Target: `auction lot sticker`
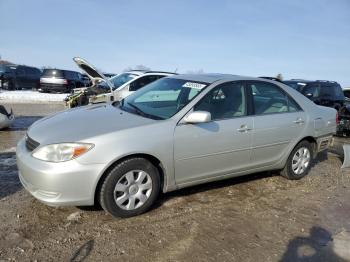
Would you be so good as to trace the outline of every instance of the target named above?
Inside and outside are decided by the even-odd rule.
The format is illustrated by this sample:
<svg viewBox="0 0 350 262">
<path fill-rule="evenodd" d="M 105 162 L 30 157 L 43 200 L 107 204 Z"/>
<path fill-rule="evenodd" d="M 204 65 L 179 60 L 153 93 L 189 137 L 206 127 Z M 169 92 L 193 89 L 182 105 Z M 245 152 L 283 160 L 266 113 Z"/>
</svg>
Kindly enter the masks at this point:
<svg viewBox="0 0 350 262">
<path fill-rule="evenodd" d="M 184 87 L 197 89 L 201 90 L 202 89 L 207 85 L 203 84 L 202 84 L 194 82 L 187 82 L 182 86 Z"/>
</svg>

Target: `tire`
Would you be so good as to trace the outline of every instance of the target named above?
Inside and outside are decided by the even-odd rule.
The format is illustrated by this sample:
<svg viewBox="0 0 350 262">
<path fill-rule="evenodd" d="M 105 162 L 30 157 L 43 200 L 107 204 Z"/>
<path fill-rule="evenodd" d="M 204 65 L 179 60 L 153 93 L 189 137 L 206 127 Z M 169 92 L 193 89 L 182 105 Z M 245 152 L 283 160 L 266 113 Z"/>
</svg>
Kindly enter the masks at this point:
<svg viewBox="0 0 350 262">
<path fill-rule="evenodd" d="M 15 89 L 16 91 L 16 83 L 14 79 L 10 80 L 7 81 L 9 81 L 8 84 L 8 90 L 14 91 Z"/>
<path fill-rule="evenodd" d="M 157 198 L 160 190 L 160 179 L 158 169 L 149 161 L 143 158 L 131 158 L 123 161 L 113 168 L 107 175 L 102 183 L 99 193 L 99 201 L 103 209 L 114 217 L 132 217 L 143 213 L 150 209 Z"/>
<path fill-rule="evenodd" d="M 292 180 L 296 180 L 300 179 L 305 176 L 306 176 L 310 169 L 313 157 L 313 155 L 312 144 L 306 141 L 302 141 L 298 144 L 297 144 L 290 154 L 287 160 L 286 164 L 284 168 L 281 172 L 281 175 L 286 178 Z M 298 159 L 300 164 L 298 166 Z M 304 163 L 303 163 L 299 161 L 304 161 Z"/>
</svg>

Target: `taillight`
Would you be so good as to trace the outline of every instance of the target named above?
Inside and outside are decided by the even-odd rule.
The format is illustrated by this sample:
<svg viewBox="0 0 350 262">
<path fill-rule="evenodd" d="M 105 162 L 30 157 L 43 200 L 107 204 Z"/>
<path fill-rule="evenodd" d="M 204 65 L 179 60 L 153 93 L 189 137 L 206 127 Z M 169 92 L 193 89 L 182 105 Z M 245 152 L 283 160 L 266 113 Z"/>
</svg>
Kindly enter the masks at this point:
<svg viewBox="0 0 350 262">
<path fill-rule="evenodd" d="M 65 78 L 63 81 L 63 84 L 68 84 L 68 82 Z"/>
<path fill-rule="evenodd" d="M 339 114 L 337 111 L 336 116 L 336 124 L 338 125 L 340 122 L 339 118 Z"/>
</svg>

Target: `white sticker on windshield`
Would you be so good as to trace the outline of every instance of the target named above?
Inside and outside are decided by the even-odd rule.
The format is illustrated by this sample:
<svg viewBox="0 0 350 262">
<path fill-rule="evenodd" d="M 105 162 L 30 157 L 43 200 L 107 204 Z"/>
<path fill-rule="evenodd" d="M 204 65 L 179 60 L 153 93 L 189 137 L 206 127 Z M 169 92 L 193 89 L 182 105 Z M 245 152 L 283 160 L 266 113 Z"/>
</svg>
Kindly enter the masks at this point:
<svg viewBox="0 0 350 262">
<path fill-rule="evenodd" d="M 187 82 L 182 86 L 184 87 L 197 89 L 201 90 L 202 89 L 207 85 L 193 82 Z"/>
</svg>

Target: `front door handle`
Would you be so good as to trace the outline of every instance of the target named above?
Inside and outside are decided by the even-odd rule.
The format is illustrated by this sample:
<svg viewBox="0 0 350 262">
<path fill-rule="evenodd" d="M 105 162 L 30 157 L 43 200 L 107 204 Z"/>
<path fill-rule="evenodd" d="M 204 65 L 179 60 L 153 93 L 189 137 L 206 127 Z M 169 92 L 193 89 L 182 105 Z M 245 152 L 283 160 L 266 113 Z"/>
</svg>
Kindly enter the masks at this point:
<svg viewBox="0 0 350 262">
<path fill-rule="evenodd" d="M 301 118 L 299 118 L 294 121 L 292 121 L 296 124 L 304 124 L 305 121 Z"/>
<path fill-rule="evenodd" d="M 247 132 L 251 130 L 252 130 L 252 128 L 248 128 L 248 126 L 246 125 L 241 125 L 240 128 L 239 128 L 236 130 L 240 132 L 244 133 L 242 132 Z"/>
</svg>

